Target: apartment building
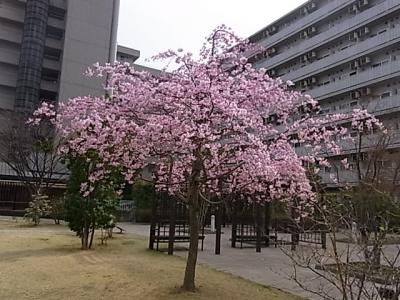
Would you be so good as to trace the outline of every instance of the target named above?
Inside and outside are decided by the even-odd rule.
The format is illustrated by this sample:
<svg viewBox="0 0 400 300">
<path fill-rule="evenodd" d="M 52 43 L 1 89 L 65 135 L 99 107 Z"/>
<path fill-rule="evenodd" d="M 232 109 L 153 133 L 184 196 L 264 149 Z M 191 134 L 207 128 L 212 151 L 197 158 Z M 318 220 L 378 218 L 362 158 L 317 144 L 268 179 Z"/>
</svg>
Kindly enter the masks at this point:
<svg viewBox="0 0 400 300">
<path fill-rule="evenodd" d="M 3 131 L 10 123 L 9 116 L 12 111 L 28 113 L 43 100 L 56 102 L 80 95 L 103 95 L 105 90 L 101 87 L 105 78 L 90 79 L 85 78 L 84 73 L 88 66 L 96 62 L 104 63 L 115 60 L 116 56 L 119 0 L 0 0 L 0 127 Z M 30 200 L 30 193 L 20 180 L 16 172 L 4 162 L 0 160 L 0 213 L 12 213 L 16 211 L 23 212 Z M 59 168 L 52 175 L 52 180 L 66 179 L 65 169 Z M 2 145 L 3 149 L 8 145 Z"/>
<path fill-rule="evenodd" d="M 250 40 L 263 46 L 266 50 L 249 58 L 255 67 L 266 69 L 271 76 L 293 81 L 296 89 L 312 96 L 319 101 L 322 114 L 349 112 L 356 108 L 363 108 L 376 115 L 389 129 L 391 136 L 389 147 L 394 149 L 400 147 L 400 0 L 310 0 L 251 36 Z M 347 142 L 342 145 L 352 168 L 354 159 L 354 143 Z M 357 181 L 354 171 L 341 169 L 340 176 L 347 181 Z M 321 170 L 322 179 L 327 183 L 333 184 L 331 173 L 333 169 L 328 167 Z M 377 141 L 372 137 L 364 143 L 365 151 Z M 380 162 L 390 167 L 391 162 L 389 160 Z M 303 151 L 301 145 L 296 145 L 297 151 Z"/>
<path fill-rule="evenodd" d="M 103 93 L 100 82 L 105 79 L 91 80 L 85 80 L 83 73 L 87 67 L 96 62 L 115 61 L 119 5 L 119 0 L 0 0 L 0 111 L 29 111 L 42 100 L 53 101 L 65 100 L 71 97 L 86 94 L 99 95 Z"/>
</svg>

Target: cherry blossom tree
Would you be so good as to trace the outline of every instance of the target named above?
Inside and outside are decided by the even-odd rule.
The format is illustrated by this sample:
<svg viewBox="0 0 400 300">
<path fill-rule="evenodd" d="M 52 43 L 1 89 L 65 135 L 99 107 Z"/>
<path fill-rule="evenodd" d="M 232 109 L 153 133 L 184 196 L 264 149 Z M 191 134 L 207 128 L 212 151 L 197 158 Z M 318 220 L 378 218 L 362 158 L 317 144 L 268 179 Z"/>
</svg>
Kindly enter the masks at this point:
<svg viewBox="0 0 400 300">
<path fill-rule="evenodd" d="M 303 165 L 304 161 L 327 163 L 321 152 L 340 153 L 340 146 L 335 141 L 336 136 L 346 134 L 346 128 L 338 124 L 351 121 L 351 115 L 318 115 L 318 103 L 311 98 L 292 90 L 293 83 L 270 78 L 264 69 L 254 69 L 247 59 L 248 53 L 260 50 L 234 35 L 229 28 L 222 26 L 212 32 L 197 57 L 180 49 L 167 51 L 154 57 L 175 64 L 176 69 L 156 75 L 137 71 L 126 63 L 96 65 L 88 70 L 88 76 L 107 76 L 108 82 L 105 88 L 112 97 L 77 97 L 60 106 L 57 114 L 52 120 L 64 141 L 60 151 L 67 155 L 80 155 L 95 152 L 96 162 L 88 182 L 81 187 L 82 194 L 89 197 L 96 182 L 100 181 L 116 170 L 122 172 L 128 182 L 132 182 L 144 168 L 151 166 L 153 181 L 157 188 L 178 197 L 188 205 L 190 218 L 190 243 L 183 285 L 184 290 L 194 291 L 200 220 L 199 213 L 202 202 L 227 194 L 235 195 L 238 200 L 262 203 L 274 200 L 291 202 L 293 198 L 305 208 L 314 196 Z M 45 105 L 35 113 L 31 124 L 41 123 L 43 116 L 48 116 L 54 112 Z M 305 150 L 298 154 L 292 145 L 301 143 Z M 377 121 L 365 112 L 365 118 L 371 119 L 371 124 Z"/>
</svg>

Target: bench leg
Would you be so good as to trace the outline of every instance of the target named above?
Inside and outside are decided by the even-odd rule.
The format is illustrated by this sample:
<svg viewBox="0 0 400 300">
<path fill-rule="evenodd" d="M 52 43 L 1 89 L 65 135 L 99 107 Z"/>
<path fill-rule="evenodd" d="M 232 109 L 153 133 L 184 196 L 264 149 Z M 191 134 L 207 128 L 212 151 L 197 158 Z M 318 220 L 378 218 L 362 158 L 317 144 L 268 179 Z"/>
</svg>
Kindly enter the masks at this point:
<svg viewBox="0 0 400 300">
<path fill-rule="evenodd" d="M 201 242 L 201 251 L 203 251 L 204 247 L 204 239 L 202 239 Z"/>
</svg>

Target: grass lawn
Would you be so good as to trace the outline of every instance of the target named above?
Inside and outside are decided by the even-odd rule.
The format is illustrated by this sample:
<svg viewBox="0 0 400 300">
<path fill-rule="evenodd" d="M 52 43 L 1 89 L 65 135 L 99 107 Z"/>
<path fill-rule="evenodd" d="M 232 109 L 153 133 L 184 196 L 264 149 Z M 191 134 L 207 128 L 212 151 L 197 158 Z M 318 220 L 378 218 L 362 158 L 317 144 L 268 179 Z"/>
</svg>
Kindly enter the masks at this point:
<svg viewBox="0 0 400 300">
<path fill-rule="evenodd" d="M 179 287 L 183 277 L 185 263 L 183 259 L 147 250 L 147 240 L 136 236 L 115 234 L 113 239 L 108 240 L 108 245 L 100 245 L 96 238 L 94 250 L 80 251 L 79 239 L 63 225 L 41 225 L 33 227 L 9 221 L 0 221 L 0 299 L 14 300 L 25 299 L 96 299 L 207 299 L 270 299 L 278 300 L 299 298 L 275 289 L 265 287 L 222 272 L 217 271 L 200 265 L 197 270 L 197 284 L 199 291 L 195 293 L 185 293 L 180 291 Z"/>
</svg>

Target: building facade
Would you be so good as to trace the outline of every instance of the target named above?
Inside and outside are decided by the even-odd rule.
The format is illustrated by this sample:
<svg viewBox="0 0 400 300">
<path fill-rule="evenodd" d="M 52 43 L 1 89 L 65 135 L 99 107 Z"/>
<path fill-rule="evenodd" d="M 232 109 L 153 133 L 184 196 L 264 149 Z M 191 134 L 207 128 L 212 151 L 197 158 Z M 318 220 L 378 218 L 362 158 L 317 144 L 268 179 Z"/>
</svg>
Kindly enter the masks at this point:
<svg viewBox="0 0 400 300">
<path fill-rule="evenodd" d="M 96 62 L 104 63 L 115 60 L 119 5 L 119 0 L 0 0 L 0 111 L 31 111 L 41 100 L 54 101 L 64 100 L 75 96 L 88 94 L 99 95 L 104 93 L 99 80 L 85 80 L 83 74 L 87 67 Z"/>
<path fill-rule="evenodd" d="M 389 130 L 391 136 L 389 148 L 395 149 L 400 147 L 400 4 L 400 0 L 310 0 L 251 36 L 250 40 L 265 47 L 265 51 L 253 55 L 249 59 L 256 68 L 265 68 L 270 76 L 290 80 L 295 83 L 295 88 L 314 97 L 320 104 L 322 114 L 345 113 L 357 108 L 366 109 L 378 117 Z M 343 143 L 344 149 L 352 169 L 354 157 L 354 143 Z M 325 182 L 332 183 L 332 169 L 328 167 L 321 170 L 321 176 Z M 341 170 L 341 177 L 348 181 L 356 181 L 355 173 L 350 170 Z M 369 147 L 373 147 L 374 137 L 362 145 L 367 152 Z M 381 163 L 391 167 L 391 162 L 389 158 Z M 301 145 L 296 145 L 298 151 L 302 151 Z"/>
<path fill-rule="evenodd" d="M 84 75 L 87 67 L 97 62 L 102 64 L 115 61 L 117 48 L 117 35 L 119 4 L 119 0 L 0 0 L 0 129 L 2 134 L 11 128 L 13 112 L 24 113 L 30 113 L 42 101 L 58 102 L 80 95 L 104 95 L 103 83 L 105 78 L 87 79 Z M 4 161 L 0 161 L 0 213 L 23 213 L 31 198 L 30 192 L 21 180 L 17 172 Z M 67 175 L 65 168 L 57 165 L 57 169 L 51 170 L 52 174 L 47 177 L 57 183 L 52 188 L 51 193 L 59 193 L 64 187 L 62 183 Z M 11 150 L 7 141 L 0 145 L 3 154 Z M 33 167 L 29 169 L 33 172 L 37 169 Z"/>
</svg>

